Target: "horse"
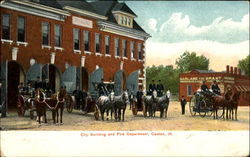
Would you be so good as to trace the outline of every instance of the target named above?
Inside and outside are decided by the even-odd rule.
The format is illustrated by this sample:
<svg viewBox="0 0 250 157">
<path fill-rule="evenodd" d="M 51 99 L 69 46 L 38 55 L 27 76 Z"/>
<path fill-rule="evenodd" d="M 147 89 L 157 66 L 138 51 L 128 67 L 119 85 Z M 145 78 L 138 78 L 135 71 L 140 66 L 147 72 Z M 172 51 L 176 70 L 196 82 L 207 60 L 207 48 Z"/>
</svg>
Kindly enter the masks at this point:
<svg viewBox="0 0 250 157">
<path fill-rule="evenodd" d="M 129 96 L 127 91 L 125 90 L 121 95 L 117 96 L 114 97 L 114 105 L 115 119 L 118 120 L 116 119 L 124 121 L 124 117 L 126 109 L 126 107 L 129 102 Z M 121 117 L 121 113 L 122 115 L 122 120 Z"/>
<path fill-rule="evenodd" d="M 47 123 L 46 116 L 46 108 L 48 107 L 52 112 L 53 123 L 55 124 L 57 122 L 58 124 L 58 115 L 59 116 L 58 112 L 60 108 L 60 124 L 64 124 L 62 122 L 63 111 L 64 107 L 65 99 L 67 95 L 67 93 L 65 89 L 63 88 L 61 88 L 59 92 L 55 94 L 52 95 L 51 98 L 46 98 L 45 93 L 40 90 L 37 90 L 37 95 L 36 100 L 35 102 L 38 119 L 39 125 L 41 122 L 40 120 L 41 116 L 44 116 L 45 120 L 45 123 Z M 57 119 L 55 119 L 55 115 L 57 118 Z"/>
<path fill-rule="evenodd" d="M 229 101 L 229 105 L 227 107 L 227 112 L 226 117 L 227 119 L 232 117 L 232 120 L 235 120 L 233 119 L 237 120 L 237 114 L 238 104 L 240 97 L 240 92 L 235 92 L 233 96 L 232 95 L 232 99 Z M 228 114 L 228 110 L 229 112 L 229 117 Z M 235 118 L 234 115 L 234 113 L 235 114 Z M 234 112 L 235 109 L 235 113 Z"/>
<path fill-rule="evenodd" d="M 157 110 L 158 108 L 160 111 L 160 118 L 162 118 L 164 113 L 165 113 L 165 118 L 167 118 L 167 114 L 169 103 L 169 94 L 167 93 L 161 97 L 156 97 L 155 102 L 154 104 L 153 102 L 153 117 L 155 117 L 155 113 Z"/>
<path fill-rule="evenodd" d="M 219 107 L 222 107 L 223 108 L 223 112 L 222 115 L 223 119 L 225 119 L 224 115 L 226 107 L 227 107 L 231 98 L 232 92 L 232 90 L 227 90 L 227 91 L 224 96 L 225 97 L 218 95 L 213 95 L 211 96 L 212 100 L 213 114 L 214 119 L 218 119 L 218 111 Z"/>
<path fill-rule="evenodd" d="M 153 102 L 154 104 L 157 97 L 157 92 L 158 91 L 154 90 L 152 95 L 150 96 L 143 96 L 143 103 L 145 104 L 143 104 L 145 107 L 145 112 L 144 117 L 147 117 L 147 112 L 149 113 L 149 117 L 152 117 L 153 115 L 153 108 L 152 110 L 153 106 Z"/>
<path fill-rule="evenodd" d="M 104 120 L 104 114 L 106 110 L 107 113 L 107 121 L 108 119 L 108 115 L 110 108 L 111 110 L 111 118 L 112 120 L 112 115 L 113 107 L 114 93 L 113 91 L 108 95 L 110 96 L 100 96 L 97 100 L 96 107 L 98 111 L 99 109 L 101 116 L 102 120 Z M 95 117 L 97 117 L 96 114 Z"/>
</svg>

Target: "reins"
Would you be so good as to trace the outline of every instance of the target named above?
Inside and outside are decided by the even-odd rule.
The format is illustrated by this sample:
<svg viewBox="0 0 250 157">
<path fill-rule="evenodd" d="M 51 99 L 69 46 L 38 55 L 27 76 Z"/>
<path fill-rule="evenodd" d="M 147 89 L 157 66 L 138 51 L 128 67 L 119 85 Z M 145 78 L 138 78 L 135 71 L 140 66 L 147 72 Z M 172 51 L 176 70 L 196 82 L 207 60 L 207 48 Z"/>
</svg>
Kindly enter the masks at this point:
<svg viewBox="0 0 250 157">
<path fill-rule="evenodd" d="M 65 102 L 65 101 L 64 97 L 62 101 L 60 101 L 58 97 L 59 93 L 57 91 L 57 97 L 56 98 L 57 102 L 55 107 L 51 107 L 46 101 L 47 100 L 49 100 L 45 98 L 45 94 L 42 92 L 40 93 L 42 93 L 44 98 L 43 101 L 40 101 L 39 99 L 40 97 L 39 92 L 41 91 L 38 91 L 38 95 L 36 101 L 39 103 L 45 103 L 49 109 L 54 110 L 56 109 L 59 103 L 61 103 Z"/>
</svg>

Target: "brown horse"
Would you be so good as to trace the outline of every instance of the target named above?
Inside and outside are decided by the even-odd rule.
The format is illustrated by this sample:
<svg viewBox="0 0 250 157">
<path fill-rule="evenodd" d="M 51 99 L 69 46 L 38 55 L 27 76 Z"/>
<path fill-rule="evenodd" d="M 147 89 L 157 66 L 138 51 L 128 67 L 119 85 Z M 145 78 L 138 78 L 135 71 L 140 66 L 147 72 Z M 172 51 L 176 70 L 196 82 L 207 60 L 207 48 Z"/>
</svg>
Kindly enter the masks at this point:
<svg viewBox="0 0 250 157">
<path fill-rule="evenodd" d="M 232 98 L 229 102 L 229 104 L 227 108 L 226 118 L 229 119 L 232 117 L 232 120 L 235 120 L 233 119 L 237 120 L 237 114 L 238 104 L 240 97 L 240 92 L 235 92 L 233 96 L 232 97 Z M 228 112 L 229 110 L 229 114 L 228 116 Z M 235 114 L 235 118 L 234 115 L 234 113 Z M 234 112 L 235 109 L 235 113 Z"/>
<path fill-rule="evenodd" d="M 212 100 L 213 110 L 214 119 L 218 119 L 218 112 L 220 106 L 221 108 L 222 106 L 223 110 L 222 116 L 224 120 L 225 118 L 224 116 L 225 110 L 229 104 L 230 100 L 231 100 L 232 90 L 230 89 L 228 89 L 224 96 L 220 96 L 216 95 L 217 96 L 212 96 Z"/>
<path fill-rule="evenodd" d="M 41 116 L 44 116 L 45 120 L 45 123 L 47 123 L 46 116 L 46 108 L 48 107 L 52 112 L 53 123 L 55 124 L 57 122 L 58 124 L 58 119 L 59 115 L 58 112 L 60 108 L 60 124 L 62 124 L 62 120 L 64 105 L 67 94 L 66 90 L 63 88 L 61 88 L 59 92 L 51 96 L 51 98 L 46 98 L 44 93 L 40 90 L 37 91 L 37 95 L 35 103 L 36 104 L 36 108 L 38 119 L 39 124 L 40 124 L 40 120 Z M 57 119 L 55 118 L 56 116 L 57 118 Z"/>
</svg>

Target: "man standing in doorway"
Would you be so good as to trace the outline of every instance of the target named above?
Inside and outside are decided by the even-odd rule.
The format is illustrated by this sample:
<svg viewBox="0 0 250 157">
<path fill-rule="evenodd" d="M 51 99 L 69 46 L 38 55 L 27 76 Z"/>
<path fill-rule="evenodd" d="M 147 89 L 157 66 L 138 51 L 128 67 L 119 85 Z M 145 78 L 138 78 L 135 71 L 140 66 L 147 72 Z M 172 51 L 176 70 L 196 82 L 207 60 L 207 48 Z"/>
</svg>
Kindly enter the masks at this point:
<svg viewBox="0 0 250 157">
<path fill-rule="evenodd" d="M 76 90 L 73 91 L 73 94 L 75 98 L 76 104 L 76 109 L 79 110 L 80 110 L 80 106 L 82 98 L 82 93 L 80 89 L 79 90 L 79 86 L 77 86 Z"/>
</svg>

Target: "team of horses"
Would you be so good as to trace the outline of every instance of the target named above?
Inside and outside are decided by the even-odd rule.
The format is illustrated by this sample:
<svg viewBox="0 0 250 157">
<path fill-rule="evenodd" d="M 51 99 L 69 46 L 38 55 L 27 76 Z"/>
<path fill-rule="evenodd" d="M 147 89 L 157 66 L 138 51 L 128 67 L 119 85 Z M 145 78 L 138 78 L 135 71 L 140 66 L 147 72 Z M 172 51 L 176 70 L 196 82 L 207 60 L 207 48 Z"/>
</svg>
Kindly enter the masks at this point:
<svg viewBox="0 0 250 157">
<path fill-rule="evenodd" d="M 58 92 L 48 97 L 46 95 L 41 89 L 37 89 L 35 93 L 35 98 L 26 98 L 20 95 L 17 103 L 18 111 L 18 116 L 24 115 L 25 111 L 29 109 L 31 118 L 35 117 L 34 116 L 34 110 L 37 114 L 37 120 L 40 125 L 42 116 L 47 124 L 46 113 L 48 109 L 52 111 L 52 115 L 53 123 L 63 124 L 63 111 L 68 98 L 70 97 L 64 88 L 61 88 Z M 104 115 L 106 111 L 106 119 L 109 120 L 109 112 L 112 121 L 113 116 L 116 121 L 124 121 L 124 117 L 126 110 L 127 105 L 133 103 L 138 103 L 135 95 L 129 95 L 128 91 L 124 90 L 121 95 L 115 96 L 113 91 L 107 96 L 101 96 L 95 101 L 91 101 L 87 98 L 87 102 L 92 102 L 91 106 L 94 108 L 94 116 L 97 121 L 101 116 L 101 120 L 104 120 Z M 224 96 L 215 95 L 211 95 L 210 99 L 212 100 L 212 103 L 214 119 L 218 119 L 218 111 L 220 107 L 224 110 L 222 115 L 225 120 L 225 113 L 227 119 L 237 120 L 237 114 L 238 104 L 240 96 L 240 92 L 234 92 L 231 90 L 227 90 Z M 156 91 L 152 91 L 152 95 L 141 95 L 141 98 L 139 98 L 142 102 L 144 110 L 143 112 L 144 117 L 155 117 L 155 114 L 158 110 L 160 113 L 160 118 L 167 118 L 167 113 L 169 105 L 169 96 L 166 92 L 162 97 L 158 97 Z M 58 121 L 60 116 L 60 122 Z"/>
</svg>

